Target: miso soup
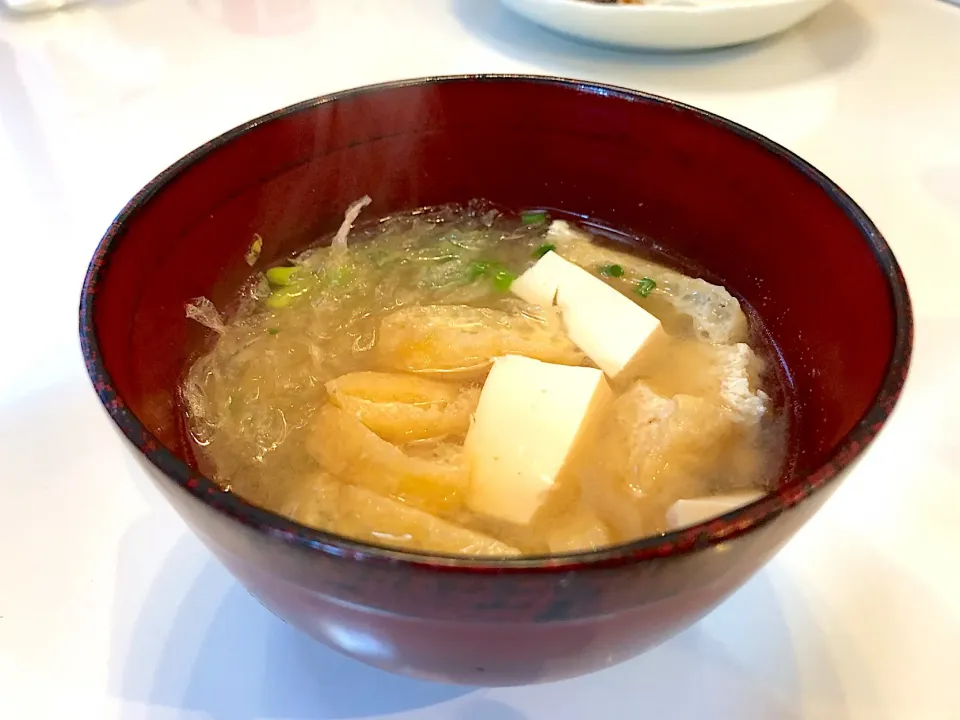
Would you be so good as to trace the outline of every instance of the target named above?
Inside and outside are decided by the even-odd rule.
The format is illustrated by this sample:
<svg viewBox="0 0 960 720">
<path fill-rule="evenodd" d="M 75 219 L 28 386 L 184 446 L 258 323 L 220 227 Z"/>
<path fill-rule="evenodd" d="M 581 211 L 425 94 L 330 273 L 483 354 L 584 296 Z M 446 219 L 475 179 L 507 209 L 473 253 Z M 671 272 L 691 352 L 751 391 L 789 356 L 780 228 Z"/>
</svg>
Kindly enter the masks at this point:
<svg viewBox="0 0 960 720">
<path fill-rule="evenodd" d="M 377 545 L 444 554 L 507 556 L 585 551 L 699 522 L 757 498 L 778 477 L 784 464 L 788 414 L 776 362 L 762 341 L 763 331 L 726 289 L 620 249 L 577 225 L 538 211 L 513 214 L 479 201 L 403 214 L 352 228 L 367 199 L 352 205 L 337 236 L 253 277 L 226 318 L 204 298 L 189 304 L 187 314 L 213 330 L 210 348 L 190 366 L 181 391 L 187 425 L 204 471 L 247 500 L 302 524 Z"/>
</svg>

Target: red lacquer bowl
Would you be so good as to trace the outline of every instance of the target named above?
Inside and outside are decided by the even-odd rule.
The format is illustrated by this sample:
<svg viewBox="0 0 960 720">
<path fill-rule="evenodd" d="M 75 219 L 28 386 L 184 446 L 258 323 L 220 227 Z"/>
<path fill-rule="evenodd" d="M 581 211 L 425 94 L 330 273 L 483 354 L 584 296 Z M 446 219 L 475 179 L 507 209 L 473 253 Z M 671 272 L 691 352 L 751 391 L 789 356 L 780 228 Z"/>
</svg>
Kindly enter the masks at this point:
<svg viewBox="0 0 960 720">
<path fill-rule="evenodd" d="M 847 195 L 810 165 L 768 140 L 721 118 L 660 98 L 612 87 L 537 77 L 485 76 L 418 80 L 355 90 L 305 102 L 238 127 L 192 153 L 156 178 L 123 210 L 103 239 L 86 275 L 81 302 L 81 340 L 89 374 L 105 408 L 168 500 L 229 570 L 270 610 L 319 640 L 378 667 L 428 678 L 473 684 L 518 684 L 573 676 L 623 661 L 693 623 L 743 583 L 817 510 L 884 424 L 903 386 L 911 352 L 912 322 L 908 293 L 899 267 L 877 229 Z M 204 330 L 184 318 L 184 303 L 203 294 L 224 305 L 251 271 L 243 258 L 255 232 L 266 240 L 258 268 L 286 256 L 336 227 L 347 204 L 366 193 L 375 199 L 368 216 L 481 197 L 508 207 L 559 207 L 657 241 L 708 270 L 755 308 L 776 340 L 795 387 L 797 472 L 772 495 L 706 524 L 595 553 L 504 561 L 454 559 L 387 550 L 308 529 L 224 492 L 191 465 L 178 428 L 177 388 L 187 360 L 204 339 Z"/>
</svg>

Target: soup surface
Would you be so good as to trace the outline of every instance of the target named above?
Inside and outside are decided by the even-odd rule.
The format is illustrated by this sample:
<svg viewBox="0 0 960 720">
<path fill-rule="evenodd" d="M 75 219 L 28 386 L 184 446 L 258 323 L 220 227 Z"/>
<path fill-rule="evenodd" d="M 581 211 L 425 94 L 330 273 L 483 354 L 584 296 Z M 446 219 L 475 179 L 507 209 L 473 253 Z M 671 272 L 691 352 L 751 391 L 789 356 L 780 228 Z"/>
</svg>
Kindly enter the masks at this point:
<svg viewBox="0 0 960 720">
<path fill-rule="evenodd" d="M 759 328 L 725 289 L 615 248 L 579 227 L 541 212 L 507 213 L 480 201 L 391 217 L 351 230 L 367 198 L 352 205 L 338 234 L 282 265 L 254 275 L 226 319 L 204 298 L 188 304 L 187 315 L 215 331 L 213 343 L 190 367 L 182 388 L 183 409 L 202 470 L 251 502 L 310 526 L 374 544 L 445 554 L 502 555 L 561 553 L 592 549 L 689 525 L 753 500 L 780 475 L 784 462 L 788 423 L 780 377 Z M 256 239 L 247 260 L 255 265 L 263 240 Z"/>
</svg>

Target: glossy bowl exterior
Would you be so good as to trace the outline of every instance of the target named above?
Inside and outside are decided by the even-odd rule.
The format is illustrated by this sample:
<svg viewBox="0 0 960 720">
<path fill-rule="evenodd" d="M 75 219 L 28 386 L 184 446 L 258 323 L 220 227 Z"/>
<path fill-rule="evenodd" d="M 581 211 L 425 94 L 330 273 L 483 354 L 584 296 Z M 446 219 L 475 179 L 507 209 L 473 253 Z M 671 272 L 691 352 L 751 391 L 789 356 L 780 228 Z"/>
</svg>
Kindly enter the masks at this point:
<svg viewBox="0 0 960 720">
<path fill-rule="evenodd" d="M 897 264 L 874 226 L 845 194 L 810 166 L 762 137 L 702 111 L 631 91 L 546 78 L 486 76 L 424 80 L 367 88 L 313 100 L 249 123 L 203 146 L 159 176 L 124 209 L 104 238 L 87 274 L 81 302 L 81 339 L 90 377 L 106 409 L 164 495 L 222 562 L 268 608 L 300 629 L 356 658 L 393 671 L 468 684 L 517 684 L 574 676 L 624 660 L 696 621 L 745 581 L 814 513 L 884 423 L 899 395 L 909 363 L 912 327 L 908 294 Z M 366 193 L 375 199 L 367 217 L 480 196 L 509 207 L 559 207 L 659 241 L 674 252 L 705 267 L 758 310 L 778 344 L 793 379 L 797 478 L 750 506 L 694 528 L 591 554 L 503 561 L 431 557 L 367 546 L 315 531 L 246 504 L 201 476 L 182 440 L 175 394 L 185 366 L 205 338 L 204 330 L 184 319 L 184 302 L 204 294 L 223 307 L 251 271 L 243 258 L 255 232 L 265 239 L 258 268 L 270 264 L 336 227 L 347 204 Z"/>
</svg>

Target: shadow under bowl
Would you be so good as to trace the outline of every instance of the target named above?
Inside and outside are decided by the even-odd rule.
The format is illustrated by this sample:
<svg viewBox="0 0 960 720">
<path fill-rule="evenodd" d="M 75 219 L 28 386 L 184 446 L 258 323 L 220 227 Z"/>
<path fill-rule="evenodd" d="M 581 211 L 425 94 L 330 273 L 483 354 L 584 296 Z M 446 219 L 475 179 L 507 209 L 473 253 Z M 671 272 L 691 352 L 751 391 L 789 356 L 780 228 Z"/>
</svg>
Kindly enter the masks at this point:
<svg viewBox="0 0 960 720">
<path fill-rule="evenodd" d="M 307 633 L 354 657 L 389 670 L 440 680 L 478 685 L 519 684 L 575 676 L 625 660 L 697 621 L 761 567 L 820 506 L 883 426 L 902 389 L 911 353 L 912 315 L 904 277 L 878 230 L 848 196 L 813 167 L 770 141 L 726 120 L 675 102 L 619 88 L 543 77 L 473 76 L 414 80 L 352 90 L 305 102 L 242 125 L 198 149 L 158 176 L 129 203 L 108 230 L 90 265 L 82 291 L 79 328 L 88 373 L 106 410 L 164 496 L 217 557 L 267 608 Z M 202 476 L 183 441 L 177 395 L 184 368 L 205 340 L 205 330 L 184 318 L 184 303 L 202 294 L 225 306 L 252 271 L 243 258 L 256 232 L 266 239 L 258 267 L 271 265 L 337 228 L 347 204 L 366 193 L 375 200 L 369 212 L 377 215 L 481 197 L 507 207 L 558 207 L 659 243 L 707 270 L 752 306 L 773 336 L 793 384 L 795 473 L 772 493 L 744 508 L 691 528 L 588 554 L 500 561 L 429 556 L 374 547 L 310 529 L 247 503 Z"/>
</svg>

